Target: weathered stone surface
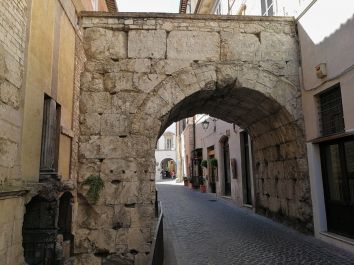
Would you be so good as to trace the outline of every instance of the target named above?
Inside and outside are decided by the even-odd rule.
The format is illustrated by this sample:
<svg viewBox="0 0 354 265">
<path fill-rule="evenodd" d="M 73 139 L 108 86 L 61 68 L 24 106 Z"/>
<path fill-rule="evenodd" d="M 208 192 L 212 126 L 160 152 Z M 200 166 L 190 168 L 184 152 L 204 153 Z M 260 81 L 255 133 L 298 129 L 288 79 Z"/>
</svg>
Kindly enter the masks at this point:
<svg viewBox="0 0 354 265">
<path fill-rule="evenodd" d="M 112 59 L 127 58 L 127 34 L 122 31 L 113 31 L 108 29 L 98 28 L 90 28 L 85 31 L 84 37 L 85 41 L 84 44 L 85 51 L 90 58 L 97 59 L 111 58 Z"/>
<path fill-rule="evenodd" d="M 158 59 L 165 58 L 166 48 L 166 31 L 145 31 L 133 30 L 129 31 L 128 42 L 128 54 L 129 58 L 154 58 Z"/>
<path fill-rule="evenodd" d="M 199 113 L 205 113 L 237 124 L 248 130 L 252 138 L 253 162 L 257 211 L 307 225 L 311 217 L 311 205 L 309 197 L 307 165 L 304 144 L 299 84 L 297 80 L 299 60 L 293 21 L 287 20 L 264 21 L 260 20 L 221 20 L 154 18 L 145 19 L 127 18 L 83 17 L 87 61 L 83 75 L 80 105 L 81 114 L 80 160 L 79 181 L 93 174 L 101 177 L 105 184 L 96 206 L 88 205 L 86 197 L 87 187 L 80 187 L 78 241 L 77 250 L 82 253 L 109 250 L 109 255 L 101 259 L 104 264 L 122 263 L 146 264 L 153 232 L 154 219 L 155 186 L 153 179 L 155 165 L 154 150 L 159 133 L 172 122 Z M 126 37 L 128 55 L 124 54 L 123 49 Z M 93 220 L 84 220 L 86 212 Z M 114 47 L 114 41 L 119 41 L 118 47 Z M 99 220 L 100 214 L 105 221 Z"/>
<path fill-rule="evenodd" d="M 81 76 L 80 84 L 81 86 L 81 90 L 84 91 L 95 92 L 99 92 L 104 91 L 103 84 L 103 75 L 98 73 L 83 72 Z"/>
<path fill-rule="evenodd" d="M 81 114 L 88 113 L 96 113 L 101 114 L 106 112 L 110 112 L 112 106 L 111 105 L 111 95 L 107 92 L 101 92 L 97 93 L 91 92 L 83 92 L 81 93 L 80 106 L 80 110 Z"/>
<path fill-rule="evenodd" d="M 127 116 L 120 114 L 103 114 L 101 117 L 101 135 L 109 135 L 113 136 L 115 135 L 119 136 L 123 135 L 127 135 L 129 131 L 128 122 L 129 124 L 128 118 Z"/>
<path fill-rule="evenodd" d="M 119 73 L 110 73 L 105 75 L 104 80 L 104 86 L 105 90 L 111 93 L 116 92 L 124 91 L 125 90 L 130 91 L 128 90 L 133 90 L 133 74 L 128 72 L 121 72 Z"/>
<path fill-rule="evenodd" d="M 167 59 L 192 60 L 207 60 L 214 61 L 220 59 L 220 38 L 218 33 L 214 32 L 187 31 L 171 31 L 168 37 L 167 44 Z"/>
<path fill-rule="evenodd" d="M 252 61 L 256 61 L 260 60 L 261 55 L 260 50 L 261 43 L 260 42 L 260 32 L 256 34 L 237 33 L 227 32 L 221 32 L 221 60 L 231 60 Z"/>
</svg>

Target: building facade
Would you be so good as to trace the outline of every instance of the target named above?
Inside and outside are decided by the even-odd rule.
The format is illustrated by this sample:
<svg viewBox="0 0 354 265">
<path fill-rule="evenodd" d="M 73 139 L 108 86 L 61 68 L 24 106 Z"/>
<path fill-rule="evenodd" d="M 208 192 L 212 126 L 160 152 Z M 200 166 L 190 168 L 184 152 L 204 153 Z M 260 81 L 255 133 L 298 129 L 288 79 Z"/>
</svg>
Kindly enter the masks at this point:
<svg viewBox="0 0 354 265">
<path fill-rule="evenodd" d="M 158 140 L 156 145 L 155 154 L 156 163 L 155 176 L 155 180 L 159 181 L 165 178 L 172 178 L 171 171 L 175 172 L 172 174 L 177 174 L 176 153 L 176 124 L 173 124 L 166 129 L 166 130 Z"/>
<path fill-rule="evenodd" d="M 73 254 L 74 244 L 73 232 L 74 228 L 73 219 L 75 212 L 76 197 L 78 132 L 78 104 L 80 76 L 84 61 L 81 32 L 78 21 L 78 13 L 84 10 L 117 11 L 114 1 L 92 0 L 52 1 L 28 0 L 0 1 L 1 22 L 0 27 L 0 173 L 0 220 L 1 228 L 0 263 L 5 265 L 20 264 L 55 264 L 69 260 Z"/>
<path fill-rule="evenodd" d="M 310 170 L 311 191 L 314 217 L 314 230 L 316 236 L 330 243 L 341 246 L 353 251 L 352 241 L 354 237 L 353 223 L 354 219 L 354 184 L 353 180 L 354 168 L 354 106 L 353 102 L 354 94 L 354 55 L 353 51 L 354 43 L 350 38 L 354 33 L 354 5 L 348 2 L 344 5 L 338 4 L 329 8 L 329 4 L 324 1 L 318 1 L 298 20 L 298 28 L 301 51 L 302 65 L 302 99 L 304 112 L 308 155 Z"/>
<path fill-rule="evenodd" d="M 314 1 L 306 0 L 300 1 L 264 0 L 244 1 L 245 3 L 234 1 L 209 1 L 205 0 L 195 1 L 180 1 L 180 13 L 228 15 L 295 16 L 297 23 L 301 57 L 301 73 L 300 84 L 302 88 L 302 103 L 304 111 L 305 129 L 306 138 L 308 142 L 307 149 L 310 172 L 311 191 L 314 219 L 314 230 L 315 236 L 328 242 L 353 251 L 351 241 L 354 236 L 352 225 L 354 220 L 353 203 L 354 194 L 352 181 L 354 156 L 353 130 L 353 105 L 351 100 L 353 96 L 353 59 L 352 52 L 354 43 L 346 37 L 352 36 L 354 8 L 351 3 L 340 4 L 332 6 L 324 1 Z"/>
</svg>

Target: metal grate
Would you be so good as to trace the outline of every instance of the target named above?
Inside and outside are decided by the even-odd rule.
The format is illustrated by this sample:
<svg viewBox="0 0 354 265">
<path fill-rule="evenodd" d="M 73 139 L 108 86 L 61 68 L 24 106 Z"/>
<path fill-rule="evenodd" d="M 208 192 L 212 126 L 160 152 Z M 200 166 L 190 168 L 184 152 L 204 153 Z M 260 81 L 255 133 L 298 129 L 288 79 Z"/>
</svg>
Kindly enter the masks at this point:
<svg viewBox="0 0 354 265">
<path fill-rule="evenodd" d="M 344 123 L 342 103 L 340 87 L 341 86 L 337 85 L 335 87 L 319 95 L 320 111 L 320 121 L 322 132 L 322 136 L 325 136 L 345 131 L 344 130 Z"/>
</svg>

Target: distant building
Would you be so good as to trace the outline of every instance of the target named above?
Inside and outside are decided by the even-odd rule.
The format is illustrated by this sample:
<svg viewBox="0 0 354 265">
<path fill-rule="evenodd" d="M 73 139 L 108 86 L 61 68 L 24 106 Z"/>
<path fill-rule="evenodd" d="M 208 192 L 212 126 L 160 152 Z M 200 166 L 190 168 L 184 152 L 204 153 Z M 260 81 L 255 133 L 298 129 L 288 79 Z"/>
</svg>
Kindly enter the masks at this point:
<svg viewBox="0 0 354 265">
<path fill-rule="evenodd" d="M 177 169 L 176 164 L 176 124 L 174 123 L 166 129 L 166 130 L 157 142 L 155 152 L 156 166 L 155 173 L 156 171 L 155 180 L 161 180 L 164 178 L 171 178 L 172 170 L 175 174 Z"/>
</svg>

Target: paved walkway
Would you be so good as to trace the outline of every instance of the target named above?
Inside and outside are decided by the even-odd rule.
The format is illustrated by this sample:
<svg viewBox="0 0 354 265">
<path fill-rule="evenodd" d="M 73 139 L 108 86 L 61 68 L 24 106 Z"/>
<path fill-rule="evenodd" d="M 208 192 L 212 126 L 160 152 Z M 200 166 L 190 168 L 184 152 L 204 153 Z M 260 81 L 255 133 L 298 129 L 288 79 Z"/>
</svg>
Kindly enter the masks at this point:
<svg viewBox="0 0 354 265">
<path fill-rule="evenodd" d="M 222 265 L 251 264 L 326 264 L 331 265 L 338 264 L 343 265 L 354 264 L 354 255 L 328 245 L 310 236 L 306 236 L 261 216 L 254 214 L 248 210 L 238 208 L 229 201 L 222 199 L 215 200 L 215 194 L 205 194 L 191 190 L 180 185 L 169 185 L 166 181 L 162 184 L 158 184 L 159 200 L 162 200 L 164 215 L 165 257 L 165 265 Z"/>
</svg>

